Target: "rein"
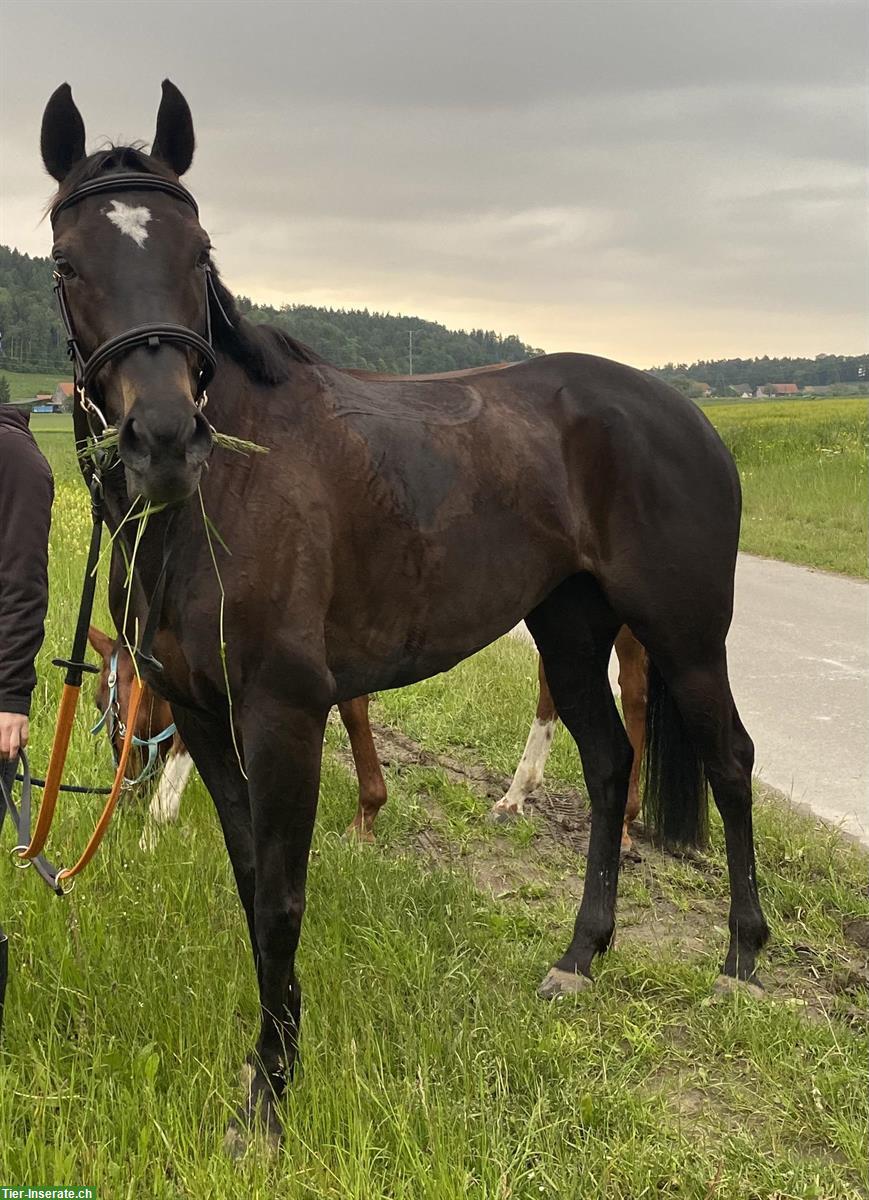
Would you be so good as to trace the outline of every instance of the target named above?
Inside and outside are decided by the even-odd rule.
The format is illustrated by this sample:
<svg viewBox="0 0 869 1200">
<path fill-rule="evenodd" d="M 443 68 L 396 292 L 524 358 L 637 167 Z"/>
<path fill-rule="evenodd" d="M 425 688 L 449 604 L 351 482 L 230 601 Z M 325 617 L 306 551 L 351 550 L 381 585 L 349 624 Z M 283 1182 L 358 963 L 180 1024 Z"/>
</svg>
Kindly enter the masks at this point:
<svg viewBox="0 0 869 1200">
<path fill-rule="evenodd" d="M 63 893 L 62 882 L 74 879 L 93 857 L 106 831 L 122 789 L 147 777 L 152 772 L 158 745 L 174 732 L 174 725 L 150 740 L 136 738 L 134 731 L 144 688 L 138 668 L 163 669 L 151 652 L 162 610 L 170 551 L 169 536 L 173 522 L 171 515 L 165 530 L 162 566 L 152 595 L 142 641 L 135 653 L 137 671 L 133 680 L 128 710 L 122 727 L 123 743 L 112 787 L 94 831 L 78 861 L 71 867 L 57 870 L 41 856 L 54 818 L 68 751 L 84 673 L 98 671 L 84 659 L 93 604 L 104 516 L 104 493 L 101 468 L 106 464 L 97 447 L 109 423 L 88 390 L 104 365 L 142 345 L 155 352 L 163 342 L 191 348 L 199 354 L 200 368 L 195 400 L 200 411 L 207 402 L 206 388 L 215 373 L 217 361 L 212 341 L 211 301 L 228 323 L 209 267 L 205 267 L 206 337 L 183 326 L 160 322 L 135 326 L 101 343 L 88 357 L 84 354 L 76 335 L 62 275 L 56 270 L 54 287 L 72 361 L 76 399 L 86 421 L 94 454 L 88 471 L 92 516 L 92 531 L 76 629 L 69 658 L 54 660 L 55 665 L 66 669 L 42 800 L 34 831 L 30 833 L 31 776 L 25 757 L 20 814 L 5 789 L 3 797 L 20 837 L 13 853 L 27 866 L 31 865 L 56 892 Z M 133 172 L 87 181 L 56 202 L 51 211 L 52 223 L 66 209 L 94 195 L 128 189 L 160 191 L 186 202 L 198 216 L 197 202 L 182 184 L 143 173 Z M 125 776 L 132 747 L 149 746 L 149 760 L 144 772 L 133 782 Z M 108 717 L 108 710 L 93 731 L 100 729 Z M 102 428 L 94 429 L 92 418 L 96 417 Z"/>
</svg>

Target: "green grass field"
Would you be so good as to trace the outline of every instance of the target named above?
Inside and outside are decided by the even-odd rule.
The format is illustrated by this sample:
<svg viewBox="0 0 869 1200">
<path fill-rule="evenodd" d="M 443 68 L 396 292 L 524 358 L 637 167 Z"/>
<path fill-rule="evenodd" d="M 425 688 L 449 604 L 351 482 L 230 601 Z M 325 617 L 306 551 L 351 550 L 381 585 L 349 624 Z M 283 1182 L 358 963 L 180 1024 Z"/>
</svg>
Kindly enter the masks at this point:
<svg viewBox="0 0 869 1200">
<path fill-rule="evenodd" d="M 71 372 L 60 369 L 53 373 L 24 373 L 4 370 L 0 371 L 0 376 L 6 379 L 10 386 L 11 401 L 33 398 L 38 393 L 53 393 L 59 382 L 71 379 Z"/>
<path fill-rule="evenodd" d="M 214 812 L 199 782 L 187 792 L 179 825 L 166 831 L 153 855 L 138 850 L 143 808 L 122 807 L 95 863 L 64 902 L 0 856 L 0 917 L 10 936 L 12 970 L 0 1067 L 0 1183 L 91 1183 L 100 1197 L 459 1200 L 695 1198 L 699 1200 L 856 1200 L 867 1195 L 865 1090 L 869 915 L 865 856 L 835 833 L 759 794 L 756 816 L 759 877 L 773 941 L 761 967 L 770 993 L 763 1003 L 739 995 L 713 1003 L 709 991 L 726 944 L 727 888 L 720 825 L 714 820 L 711 852 L 696 861 L 664 856 L 639 839 L 639 856 L 624 863 L 616 947 L 598 965 L 595 991 L 546 1005 L 534 987 L 566 944 L 580 890 L 587 825 L 581 770 L 563 731 L 558 734 L 540 817 L 503 831 L 483 818 L 521 752 L 535 695 L 536 663 L 526 646 L 505 640 L 445 676 L 381 697 L 373 708 L 390 791 L 376 846 L 358 847 L 340 837 L 355 808 L 355 786 L 343 731 L 330 727 L 299 967 L 307 993 L 301 1072 L 284 1106 L 286 1148 L 275 1161 L 258 1154 L 232 1165 L 219 1153 L 224 1124 L 238 1097 L 238 1069 L 256 1034 L 256 987 L 241 914 Z M 49 659 L 67 650 L 77 606 L 90 515 L 69 449 L 70 434 L 39 428 L 59 478 L 51 550 L 52 596 L 33 715 L 33 766 L 45 768 L 60 680 Z M 65 797 L 49 847 L 56 861 L 71 862 L 94 825 L 97 800 Z M 95 711 L 86 699 L 73 742 L 68 779 L 106 782 L 112 769 L 107 743 L 86 733 Z M 102 592 L 96 618 L 109 626 Z"/>
<path fill-rule="evenodd" d="M 858 576 L 866 576 L 869 484 L 867 480 L 867 399 L 853 398 L 709 405 L 705 411 L 733 453 L 740 471 L 744 500 L 741 548 L 749 552 Z"/>
</svg>

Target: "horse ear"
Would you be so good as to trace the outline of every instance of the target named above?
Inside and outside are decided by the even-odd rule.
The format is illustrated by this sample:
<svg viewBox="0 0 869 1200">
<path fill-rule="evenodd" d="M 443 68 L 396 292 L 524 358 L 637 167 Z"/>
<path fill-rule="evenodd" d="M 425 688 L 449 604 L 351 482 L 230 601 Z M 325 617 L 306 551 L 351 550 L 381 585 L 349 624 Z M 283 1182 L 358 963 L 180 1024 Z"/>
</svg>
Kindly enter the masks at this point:
<svg viewBox="0 0 869 1200">
<path fill-rule="evenodd" d="M 51 96 L 44 112 L 41 129 L 41 152 L 45 168 L 58 182 L 62 182 L 74 165 L 85 156 L 85 127 L 80 113 L 72 97 L 71 87 L 65 82 Z"/>
<path fill-rule="evenodd" d="M 88 640 L 91 646 L 100 656 L 106 664 L 110 659 L 114 648 L 112 640 L 108 636 L 108 635 L 96 627 L 91 625 L 88 631 Z"/>
<path fill-rule="evenodd" d="M 169 79 L 162 82 L 162 98 L 158 112 L 156 131 L 150 154 L 168 165 L 179 177 L 185 173 L 192 162 L 195 144 L 192 116 L 186 100 L 181 92 Z"/>
</svg>

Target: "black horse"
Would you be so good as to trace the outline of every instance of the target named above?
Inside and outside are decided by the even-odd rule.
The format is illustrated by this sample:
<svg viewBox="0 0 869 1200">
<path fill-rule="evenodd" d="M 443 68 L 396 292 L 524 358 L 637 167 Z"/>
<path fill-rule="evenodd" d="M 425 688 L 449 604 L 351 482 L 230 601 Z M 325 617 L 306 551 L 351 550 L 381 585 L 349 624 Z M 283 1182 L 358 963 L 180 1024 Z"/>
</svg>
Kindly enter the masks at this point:
<svg viewBox="0 0 869 1200">
<path fill-rule="evenodd" d="M 558 712 L 578 745 L 591 802 L 592 826 L 584 893 L 572 940 L 541 986 L 546 997 L 588 986 L 593 957 L 606 949 L 613 933 L 620 841 L 633 756 L 606 677 L 616 630 L 627 623 L 650 654 L 649 778 L 652 820 L 665 840 L 691 844 L 704 836 L 706 775 L 724 822 L 731 883 L 730 943 L 723 968 L 725 982 L 755 982 L 755 959 L 768 934 L 757 893 L 751 819 L 753 747 L 734 706 L 725 663 L 740 515 L 740 488 L 732 459 L 704 415 L 681 394 L 639 371 L 592 356 L 559 353 L 505 368 L 424 379 L 374 377 L 335 368 L 282 332 L 244 321 L 215 271 L 194 200 L 177 181 L 191 163 L 195 143 L 190 111 L 179 90 L 166 81 L 150 156 L 127 146 L 86 155 L 83 123 L 66 84 L 53 93 L 44 114 L 41 145 L 45 164 L 60 186 L 51 211 L 61 301 L 79 353 L 76 435 L 81 442 L 100 413 L 118 430 L 122 467 L 105 475 L 110 524 L 117 526 L 135 495 L 174 506 L 152 520 L 138 550 L 127 630 L 141 629 L 156 594 L 161 611 L 154 651 L 164 668 L 144 676 L 173 706 L 179 729 L 216 804 L 250 932 L 261 1000 L 261 1032 L 245 1073 L 247 1094 L 230 1134 L 237 1142 L 257 1113 L 273 1137 L 281 1130 L 274 1108 L 296 1060 L 302 994 L 295 973 L 326 716 L 333 703 L 443 672 L 525 619 L 538 645 Z M 214 547 L 225 592 L 225 663 L 220 654 L 220 591 L 197 489 L 206 513 L 233 553 Z M 268 455 L 243 457 L 212 448 L 212 428 L 267 446 Z M 123 562 L 113 563 L 110 603 L 119 629 L 124 621 Z M 210 379 L 206 422 L 202 409 L 203 370 Z"/>
</svg>

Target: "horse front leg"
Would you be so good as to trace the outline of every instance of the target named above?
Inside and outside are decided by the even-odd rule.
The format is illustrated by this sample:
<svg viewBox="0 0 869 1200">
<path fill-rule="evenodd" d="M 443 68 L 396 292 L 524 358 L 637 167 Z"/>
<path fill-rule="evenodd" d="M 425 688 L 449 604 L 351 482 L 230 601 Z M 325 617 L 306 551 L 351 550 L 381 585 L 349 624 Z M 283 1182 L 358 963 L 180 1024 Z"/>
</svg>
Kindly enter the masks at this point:
<svg viewBox="0 0 869 1200">
<path fill-rule="evenodd" d="M 226 1148 L 234 1155 L 244 1151 L 250 1129 L 260 1128 L 273 1148 L 279 1144 L 282 1132 L 276 1106 L 292 1076 L 297 1056 L 301 1014 L 301 989 L 293 967 L 305 905 L 306 874 L 317 805 L 323 738 L 329 706 L 313 709 L 286 706 L 273 697 L 252 702 L 244 728 L 244 752 L 251 808 L 255 878 L 253 917 L 262 1024 L 255 1049 L 246 1064 L 243 1077 L 245 1097 L 227 1133 Z"/>
</svg>

